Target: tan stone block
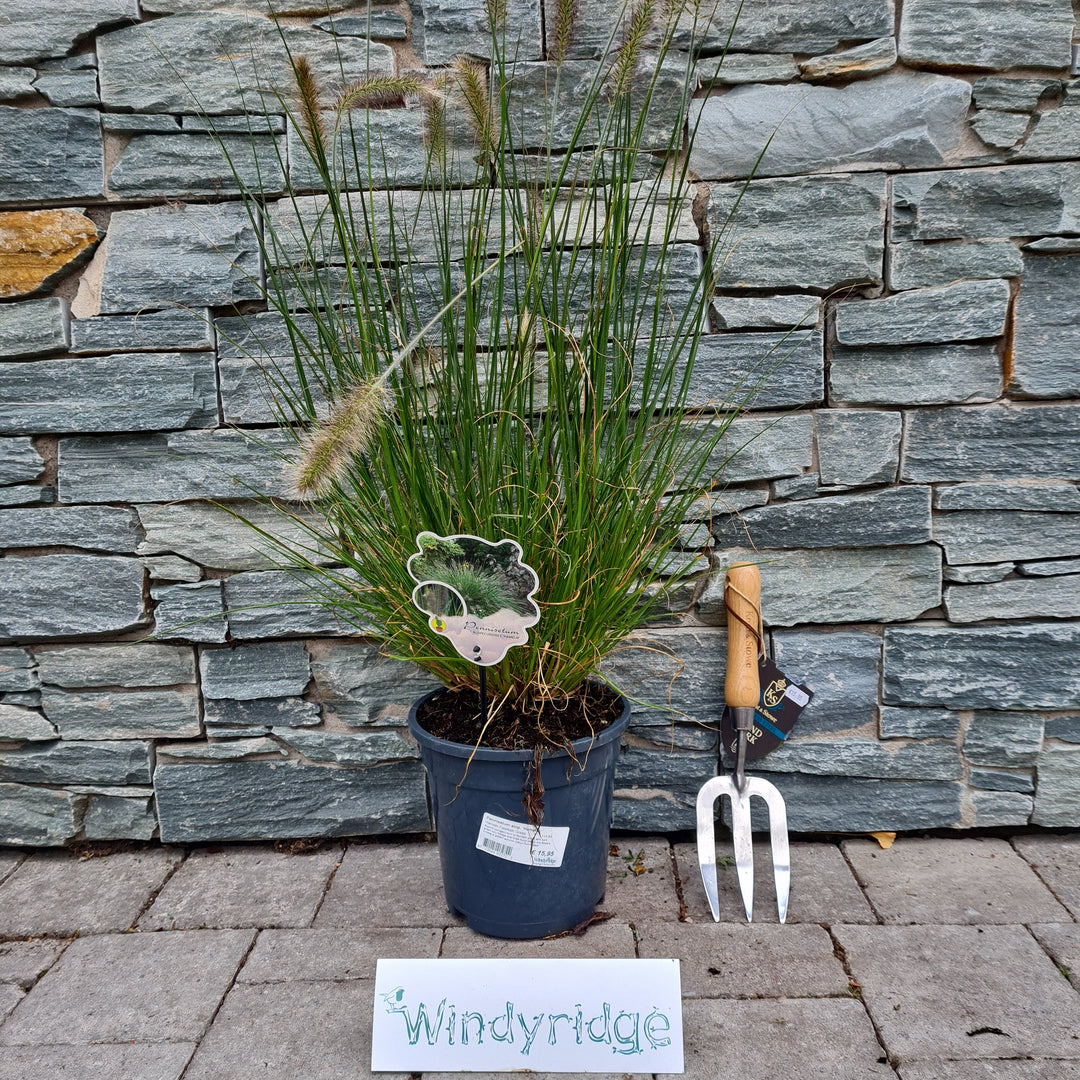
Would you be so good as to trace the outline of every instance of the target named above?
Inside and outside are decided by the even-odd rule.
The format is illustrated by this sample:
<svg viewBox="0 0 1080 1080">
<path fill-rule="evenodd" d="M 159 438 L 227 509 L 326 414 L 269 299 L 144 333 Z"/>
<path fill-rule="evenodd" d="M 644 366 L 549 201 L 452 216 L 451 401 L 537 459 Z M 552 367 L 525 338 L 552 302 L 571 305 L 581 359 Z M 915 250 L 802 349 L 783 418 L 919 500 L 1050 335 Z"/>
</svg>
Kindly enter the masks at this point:
<svg viewBox="0 0 1080 1080">
<path fill-rule="evenodd" d="M 80 258 L 96 245 L 100 236 L 97 226 L 84 213 L 69 208 L 0 213 L 0 298 L 31 295 L 59 276 L 75 268 Z"/>
</svg>

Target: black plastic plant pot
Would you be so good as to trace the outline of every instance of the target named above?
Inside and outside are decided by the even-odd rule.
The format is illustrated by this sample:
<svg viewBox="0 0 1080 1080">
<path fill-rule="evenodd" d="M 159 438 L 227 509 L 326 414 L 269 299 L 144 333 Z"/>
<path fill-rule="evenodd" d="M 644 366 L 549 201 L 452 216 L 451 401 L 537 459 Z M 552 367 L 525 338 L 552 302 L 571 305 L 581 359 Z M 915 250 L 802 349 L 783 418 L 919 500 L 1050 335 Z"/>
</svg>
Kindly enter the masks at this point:
<svg viewBox="0 0 1080 1080">
<path fill-rule="evenodd" d="M 522 799 L 532 771 L 533 752 L 475 747 L 436 738 L 419 726 L 416 713 L 430 695 L 413 704 L 408 720 L 410 730 L 418 742 L 429 778 L 446 900 L 451 913 L 464 917 L 474 931 L 496 938 L 539 938 L 570 929 L 587 920 L 605 894 L 613 786 L 620 738 L 629 721 L 630 703 L 623 698 L 620 718 L 594 738 L 584 738 L 571 744 L 577 761 L 564 751 L 544 757 L 541 769 L 544 808 L 540 828 L 530 825 Z"/>
</svg>

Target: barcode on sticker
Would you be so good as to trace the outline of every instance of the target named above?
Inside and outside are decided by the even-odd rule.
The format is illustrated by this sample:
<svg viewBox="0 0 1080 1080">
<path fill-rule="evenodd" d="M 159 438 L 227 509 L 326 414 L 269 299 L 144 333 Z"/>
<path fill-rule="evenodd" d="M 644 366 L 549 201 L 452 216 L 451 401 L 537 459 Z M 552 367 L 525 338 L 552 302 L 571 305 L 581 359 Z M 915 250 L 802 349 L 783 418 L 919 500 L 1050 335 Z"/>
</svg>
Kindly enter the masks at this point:
<svg viewBox="0 0 1080 1080">
<path fill-rule="evenodd" d="M 570 831 L 569 827 L 535 826 L 525 822 L 520 822 L 484 813 L 475 846 L 480 851 L 508 861 L 532 867 L 554 868 L 561 867 Z"/>
<path fill-rule="evenodd" d="M 790 682 L 785 689 L 785 696 L 793 701 L 798 707 L 804 707 L 810 700 L 809 696 L 798 686 Z"/>
</svg>

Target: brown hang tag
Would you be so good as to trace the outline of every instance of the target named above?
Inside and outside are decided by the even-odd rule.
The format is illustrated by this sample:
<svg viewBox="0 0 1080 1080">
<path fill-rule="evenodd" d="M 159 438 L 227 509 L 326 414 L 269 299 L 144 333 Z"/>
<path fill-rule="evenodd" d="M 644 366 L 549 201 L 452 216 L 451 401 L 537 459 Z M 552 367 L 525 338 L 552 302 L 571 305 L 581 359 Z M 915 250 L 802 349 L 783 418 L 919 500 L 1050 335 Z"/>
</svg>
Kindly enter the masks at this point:
<svg viewBox="0 0 1080 1080">
<path fill-rule="evenodd" d="M 805 685 L 793 682 L 779 670 L 769 657 L 759 657 L 759 675 L 761 694 L 754 716 L 754 724 L 747 734 L 746 760 L 750 761 L 761 758 L 782 744 L 789 734 L 802 711 L 813 697 L 813 692 Z M 738 739 L 729 710 L 725 707 L 721 721 L 721 745 L 733 759 L 736 755 Z"/>
</svg>

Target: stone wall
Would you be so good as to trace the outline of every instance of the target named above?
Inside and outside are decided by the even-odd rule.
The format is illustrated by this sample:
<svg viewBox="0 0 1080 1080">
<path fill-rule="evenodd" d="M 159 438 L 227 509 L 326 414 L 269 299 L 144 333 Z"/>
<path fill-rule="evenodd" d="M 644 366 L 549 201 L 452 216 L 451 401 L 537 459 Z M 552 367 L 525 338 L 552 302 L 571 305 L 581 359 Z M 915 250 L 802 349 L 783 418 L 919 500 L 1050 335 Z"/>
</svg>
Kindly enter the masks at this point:
<svg viewBox="0 0 1080 1080">
<path fill-rule="evenodd" d="M 1080 83 L 1071 0 L 820 0 L 747 0 L 725 63 L 701 56 L 702 124 L 692 165 L 708 192 L 708 222 L 728 251 L 701 360 L 702 398 L 761 384 L 714 466 L 728 485 L 686 530 L 687 559 L 699 559 L 698 586 L 653 633 L 682 663 L 658 664 L 656 652 L 620 652 L 612 670 L 631 692 L 663 706 L 637 710 L 617 776 L 617 826 L 648 831 L 691 828 L 693 795 L 714 769 L 723 672 L 722 567 L 747 549 L 761 552 L 769 640 L 778 663 L 817 693 L 788 744 L 761 764 L 785 794 L 794 830 L 833 831 L 1080 824 Z M 282 492 L 270 415 L 254 377 L 255 355 L 274 355 L 275 320 L 255 315 L 261 267 L 253 227 L 199 98 L 241 174 L 279 191 L 312 183 L 284 116 L 245 117 L 284 70 L 262 0 L 48 0 L 6 13 L 0 41 L 0 671 L 0 844 L 157 837 L 167 841 L 424 831 L 430 827 L 419 756 L 402 728 L 407 704 L 430 685 L 311 608 L 228 513 L 204 500 L 242 499 L 247 483 Z M 338 56 L 385 71 L 444 64 L 482 38 L 479 0 L 414 0 L 377 6 L 294 0 L 287 23 L 290 45 L 330 71 Z M 376 113 L 403 184 L 423 165 L 416 108 Z M 582 4 L 571 64 L 591 64 L 614 16 L 611 0 Z M 544 58 L 544 25 L 538 0 L 510 0 L 523 62 Z M 706 53 L 721 51 L 734 0 L 722 0 Z"/>
</svg>

